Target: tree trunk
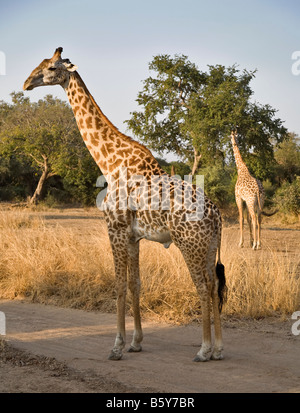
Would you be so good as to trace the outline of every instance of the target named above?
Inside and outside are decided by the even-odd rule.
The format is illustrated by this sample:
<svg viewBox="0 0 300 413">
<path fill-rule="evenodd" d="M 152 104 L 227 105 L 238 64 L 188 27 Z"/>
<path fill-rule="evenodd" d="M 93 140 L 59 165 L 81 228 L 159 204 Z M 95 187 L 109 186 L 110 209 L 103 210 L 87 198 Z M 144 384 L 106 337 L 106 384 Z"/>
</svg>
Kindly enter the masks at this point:
<svg viewBox="0 0 300 413">
<path fill-rule="evenodd" d="M 44 185 L 46 181 L 49 177 L 53 175 L 53 174 L 49 172 L 48 161 L 47 157 L 43 157 L 44 159 L 43 170 L 42 174 L 40 178 L 37 186 L 34 193 L 29 202 L 30 205 L 37 205 L 40 199 Z"/>
<path fill-rule="evenodd" d="M 192 176 L 194 176 L 199 166 L 199 165 L 201 158 L 201 154 L 199 154 L 199 152 L 195 147 L 194 149 L 194 161 L 191 173 Z"/>
</svg>

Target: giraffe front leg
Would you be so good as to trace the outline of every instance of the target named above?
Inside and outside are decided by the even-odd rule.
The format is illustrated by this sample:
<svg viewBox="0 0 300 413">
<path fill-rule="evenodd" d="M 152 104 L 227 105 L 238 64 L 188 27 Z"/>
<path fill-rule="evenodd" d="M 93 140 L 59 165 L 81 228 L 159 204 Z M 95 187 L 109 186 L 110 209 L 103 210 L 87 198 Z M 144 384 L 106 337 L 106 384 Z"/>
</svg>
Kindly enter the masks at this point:
<svg viewBox="0 0 300 413">
<path fill-rule="evenodd" d="M 114 346 L 109 356 L 109 360 L 121 360 L 126 341 L 125 322 L 125 309 L 127 286 L 127 252 L 126 243 L 124 243 L 123 236 L 124 234 L 109 233 L 114 260 L 115 270 L 116 283 L 117 303 L 117 333 L 115 341 Z"/>
<path fill-rule="evenodd" d="M 247 221 L 249 226 L 250 238 L 250 246 L 252 249 L 254 241 L 253 237 L 252 224 L 250 215 L 248 209 L 247 210 Z"/>
<path fill-rule="evenodd" d="M 128 352 L 140 352 L 142 349 L 141 343 L 143 339 L 143 334 L 141 325 L 140 308 L 139 295 L 140 297 L 140 287 L 139 264 L 139 243 L 131 243 L 131 241 L 128 245 L 128 262 L 129 288 L 131 292 L 132 296 L 132 302 L 134 321 L 134 330 L 132 342 Z"/>
<path fill-rule="evenodd" d="M 117 333 L 115 341 L 114 346 L 109 356 L 109 360 L 121 360 L 126 341 L 125 320 L 125 312 L 126 290 L 126 281 L 121 282 L 124 277 L 122 277 L 119 272 L 119 276 L 117 278 Z"/>
</svg>

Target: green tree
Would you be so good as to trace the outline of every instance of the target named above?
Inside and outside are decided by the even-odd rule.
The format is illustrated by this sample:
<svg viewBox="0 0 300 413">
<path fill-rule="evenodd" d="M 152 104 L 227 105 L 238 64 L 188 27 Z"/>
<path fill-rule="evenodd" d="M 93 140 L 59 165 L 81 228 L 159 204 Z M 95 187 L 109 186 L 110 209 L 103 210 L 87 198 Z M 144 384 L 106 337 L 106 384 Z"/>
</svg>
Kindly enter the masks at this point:
<svg viewBox="0 0 300 413">
<path fill-rule="evenodd" d="M 286 181 L 277 191 L 275 197 L 275 202 L 282 212 L 289 214 L 292 214 L 296 216 L 300 219 L 300 175 L 291 183 Z"/>
<path fill-rule="evenodd" d="M 19 163 L 29 165 L 31 170 L 31 181 L 37 182 L 30 200 L 30 204 L 37 204 L 41 197 L 47 180 L 54 175 L 58 175 L 65 179 L 69 186 L 82 186 L 86 179 L 85 172 L 95 182 L 100 171 L 91 158 L 83 142 L 77 127 L 71 108 L 64 102 L 49 95 L 35 103 L 31 103 L 28 98 L 24 97 L 23 92 L 12 93 L 12 105 L 2 102 L 0 106 L 0 154 L 10 160 L 17 159 Z"/>
<path fill-rule="evenodd" d="M 287 131 L 282 125 L 282 120 L 275 118 L 276 110 L 267 105 L 260 105 L 251 101 L 253 92 L 249 85 L 256 72 L 239 71 L 236 66 L 226 68 L 220 65 L 208 66 L 208 72 L 202 72 L 183 55 L 176 55 L 172 58 L 168 55 L 157 55 L 149 65 L 149 70 L 155 73 L 144 80 L 143 90 L 138 93 L 137 101 L 143 110 L 131 112 L 132 118 L 127 120 L 127 124 L 134 134 L 153 149 L 160 153 L 164 151 L 176 153 L 180 159 L 189 161 L 194 175 L 199 165 L 203 167 L 210 163 L 225 159 L 227 155 L 232 155 L 229 136 L 232 129 L 238 129 L 242 153 L 250 157 L 249 153 L 256 153 L 260 166 L 254 162 L 254 167 L 262 173 L 273 158 L 273 143 L 281 142 L 284 138 Z"/>
<path fill-rule="evenodd" d="M 293 133 L 289 133 L 288 137 L 289 138 L 275 147 L 274 154 L 277 164 L 275 167 L 275 175 L 278 182 L 281 183 L 284 181 L 292 182 L 298 174 L 300 176 L 300 138 Z"/>
</svg>

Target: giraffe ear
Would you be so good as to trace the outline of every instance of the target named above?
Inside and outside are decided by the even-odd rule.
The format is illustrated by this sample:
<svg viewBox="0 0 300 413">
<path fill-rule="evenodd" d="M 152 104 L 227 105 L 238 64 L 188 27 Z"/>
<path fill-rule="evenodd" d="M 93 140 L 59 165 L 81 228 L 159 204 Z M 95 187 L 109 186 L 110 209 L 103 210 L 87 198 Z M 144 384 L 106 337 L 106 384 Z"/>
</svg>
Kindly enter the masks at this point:
<svg viewBox="0 0 300 413">
<path fill-rule="evenodd" d="M 76 72 L 74 71 L 78 69 L 78 66 L 74 65 L 72 64 L 74 63 L 68 63 L 67 66 L 66 65 L 68 71 L 71 72 Z"/>
<path fill-rule="evenodd" d="M 66 68 L 69 72 L 73 72 L 77 70 L 78 68 L 78 67 L 70 62 L 64 62 L 64 64 Z"/>
</svg>

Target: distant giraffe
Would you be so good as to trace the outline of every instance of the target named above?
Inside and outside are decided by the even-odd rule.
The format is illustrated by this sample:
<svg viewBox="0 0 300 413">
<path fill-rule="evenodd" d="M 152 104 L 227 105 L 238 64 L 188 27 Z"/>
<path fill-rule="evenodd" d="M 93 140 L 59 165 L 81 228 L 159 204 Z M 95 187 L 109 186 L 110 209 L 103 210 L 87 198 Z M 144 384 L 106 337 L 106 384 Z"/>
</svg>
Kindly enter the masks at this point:
<svg viewBox="0 0 300 413">
<path fill-rule="evenodd" d="M 239 212 L 240 234 L 240 241 L 239 246 L 243 247 L 244 240 L 243 235 L 243 200 L 246 204 L 247 210 L 247 216 L 250 232 L 250 246 L 254 249 L 259 249 L 261 246 L 261 227 L 262 211 L 264 204 L 265 195 L 263 186 L 260 180 L 253 177 L 250 173 L 246 165 L 242 159 L 236 140 L 237 132 L 231 132 L 231 139 L 238 175 L 237 181 L 235 187 L 235 197 Z"/>
<path fill-rule="evenodd" d="M 219 360 L 223 358 L 222 351 L 223 347 L 220 314 L 226 288 L 224 270 L 220 257 L 222 223 L 219 210 L 198 188 L 166 174 L 147 148 L 118 131 L 102 112 L 77 72 L 77 67 L 67 59 L 61 59 L 62 48 L 57 48 L 52 58 L 43 60 L 39 66 L 34 69 L 24 84 L 24 90 L 31 90 L 39 86 L 60 84 L 66 92 L 83 139 L 92 156 L 108 182 L 108 189 L 104 204 L 104 212 L 114 259 L 117 297 L 117 335 L 109 359 L 120 360 L 125 343 L 125 306 L 127 282 L 133 298 L 134 330 L 133 337 L 129 351 L 134 352 L 141 351 L 142 333 L 139 303 L 140 286 L 139 269 L 139 240 L 143 238 L 161 243 L 167 248 L 173 241 L 182 253 L 200 297 L 202 310 L 202 345 L 196 356 L 194 361 Z M 157 178 L 160 183 L 155 189 L 156 200 L 160 198 L 164 184 L 169 187 L 171 200 L 169 208 L 162 202 L 158 207 L 148 203 L 148 197 L 152 183 Z M 182 205 L 176 197 L 176 185 L 190 193 L 187 204 Z M 211 300 L 214 317 L 215 338 L 213 352 L 212 347 L 210 318 Z M 137 190 L 138 203 L 143 203 L 144 208 L 129 207 L 135 190 Z M 125 172 L 132 185 L 127 187 L 122 187 L 121 175 Z M 194 206 L 201 211 L 201 217 L 192 219 Z M 132 184 L 137 178 L 140 184 L 137 189 Z"/>
</svg>

